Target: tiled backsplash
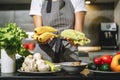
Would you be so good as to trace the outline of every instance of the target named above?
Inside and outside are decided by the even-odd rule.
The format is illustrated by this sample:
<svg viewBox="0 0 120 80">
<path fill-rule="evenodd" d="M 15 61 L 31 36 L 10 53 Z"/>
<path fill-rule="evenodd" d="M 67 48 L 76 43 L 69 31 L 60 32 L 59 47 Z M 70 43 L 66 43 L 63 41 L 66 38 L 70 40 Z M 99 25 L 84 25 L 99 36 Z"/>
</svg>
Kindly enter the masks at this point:
<svg viewBox="0 0 120 80">
<path fill-rule="evenodd" d="M 28 31 L 33 31 L 34 27 L 32 20 L 32 19 L 29 15 L 29 10 L 14 10 L 16 11 L 12 10 L 8 10 L 10 11 L 0 11 L 0 25 L 2 26 L 6 25 L 4 24 L 10 22 L 15 22 L 16 23 L 25 30 Z"/>
</svg>

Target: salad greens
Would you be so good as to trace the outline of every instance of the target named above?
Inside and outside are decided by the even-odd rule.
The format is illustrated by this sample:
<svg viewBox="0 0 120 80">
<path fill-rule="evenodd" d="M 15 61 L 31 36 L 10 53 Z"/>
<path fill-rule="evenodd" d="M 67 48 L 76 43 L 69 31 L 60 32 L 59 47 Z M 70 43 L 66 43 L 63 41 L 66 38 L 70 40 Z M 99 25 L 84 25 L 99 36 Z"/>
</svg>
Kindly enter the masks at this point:
<svg viewBox="0 0 120 80">
<path fill-rule="evenodd" d="M 23 39 L 28 37 L 28 36 L 25 31 L 18 26 L 17 25 L 16 23 L 8 23 L 4 26 L 6 27 L 1 27 L 0 30 L 0 49 L 5 49 L 7 51 L 8 55 L 14 54 L 18 54 L 22 56 L 26 56 L 30 54 L 30 52 L 23 47 L 22 42 Z"/>
</svg>

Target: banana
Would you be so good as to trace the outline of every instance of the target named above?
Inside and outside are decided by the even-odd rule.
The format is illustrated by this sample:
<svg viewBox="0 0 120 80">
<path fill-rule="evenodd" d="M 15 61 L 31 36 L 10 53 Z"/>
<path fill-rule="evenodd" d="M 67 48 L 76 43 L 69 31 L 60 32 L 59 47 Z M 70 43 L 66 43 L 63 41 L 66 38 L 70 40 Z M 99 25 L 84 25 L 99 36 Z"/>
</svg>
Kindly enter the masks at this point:
<svg viewBox="0 0 120 80">
<path fill-rule="evenodd" d="M 55 34 L 50 32 L 46 32 L 38 36 L 38 40 L 39 42 L 43 42 L 43 43 L 50 39 L 52 37 L 57 37 L 59 36 Z"/>
<path fill-rule="evenodd" d="M 50 26 L 42 26 L 40 27 L 36 27 L 34 30 L 35 33 L 39 35 L 40 35 L 46 32 L 56 32 L 58 30 Z"/>
<path fill-rule="evenodd" d="M 55 65 L 55 64 L 49 61 L 45 60 L 44 60 L 46 64 L 48 64 L 50 67 L 52 72 L 54 72 L 58 71 L 58 69 Z"/>
</svg>

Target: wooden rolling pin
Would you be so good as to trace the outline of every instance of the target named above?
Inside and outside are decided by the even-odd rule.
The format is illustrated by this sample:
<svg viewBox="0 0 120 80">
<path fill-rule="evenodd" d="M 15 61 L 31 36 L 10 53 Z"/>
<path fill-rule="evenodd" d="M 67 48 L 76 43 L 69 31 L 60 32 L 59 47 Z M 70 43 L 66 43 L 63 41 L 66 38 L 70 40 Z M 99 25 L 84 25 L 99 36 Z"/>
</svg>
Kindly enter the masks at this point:
<svg viewBox="0 0 120 80">
<path fill-rule="evenodd" d="M 101 50 L 101 47 L 97 46 L 92 46 L 94 47 L 90 46 L 92 47 L 88 46 L 78 46 L 78 51 L 83 52 L 90 52 L 97 51 Z"/>
</svg>

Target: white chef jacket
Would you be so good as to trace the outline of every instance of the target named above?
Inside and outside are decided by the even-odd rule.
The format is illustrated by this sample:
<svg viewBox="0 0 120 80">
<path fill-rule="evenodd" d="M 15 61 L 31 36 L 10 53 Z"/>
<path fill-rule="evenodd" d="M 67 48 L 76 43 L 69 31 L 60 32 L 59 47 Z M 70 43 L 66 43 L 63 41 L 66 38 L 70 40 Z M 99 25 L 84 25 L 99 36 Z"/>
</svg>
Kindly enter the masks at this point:
<svg viewBox="0 0 120 80">
<path fill-rule="evenodd" d="M 29 15 L 40 15 L 41 17 L 41 12 L 42 4 L 44 0 L 32 0 L 30 10 Z M 70 0 L 73 5 L 74 9 L 74 11 L 75 13 L 81 11 L 87 11 L 85 4 L 85 0 Z"/>
</svg>

